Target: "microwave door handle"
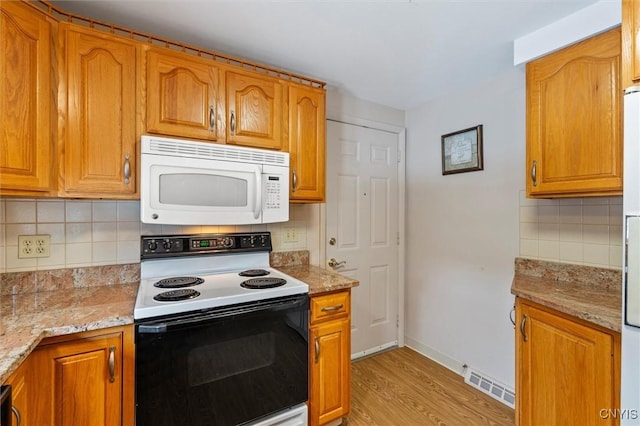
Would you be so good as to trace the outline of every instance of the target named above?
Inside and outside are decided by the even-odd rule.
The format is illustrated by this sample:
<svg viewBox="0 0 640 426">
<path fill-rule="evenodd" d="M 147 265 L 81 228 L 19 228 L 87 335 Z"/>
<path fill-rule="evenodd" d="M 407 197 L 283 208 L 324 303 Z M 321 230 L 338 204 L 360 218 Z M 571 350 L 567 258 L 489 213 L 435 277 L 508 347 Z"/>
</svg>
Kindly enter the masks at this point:
<svg viewBox="0 0 640 426">
<path fill-rule="evenodd" d="M 258 168 L 255 173 L 256 179 L 256 204 L 254 212 L 254 219 L 259 219 L 262 208 L 262 189 L 263 191 L 262 184 L 262 177 L 261 170 Z"/>
</svg>

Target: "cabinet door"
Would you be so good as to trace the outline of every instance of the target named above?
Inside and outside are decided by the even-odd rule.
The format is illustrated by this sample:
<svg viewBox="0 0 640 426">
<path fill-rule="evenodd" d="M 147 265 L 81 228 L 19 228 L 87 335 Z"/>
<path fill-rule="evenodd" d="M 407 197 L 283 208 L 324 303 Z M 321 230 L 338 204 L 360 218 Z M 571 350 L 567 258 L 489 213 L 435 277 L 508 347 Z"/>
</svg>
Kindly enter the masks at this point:
<svg viewBox="0 0 640 426">
<path fill-rule="evenodd" d="M 227 71 L 225 79 L 227 98 L 227 112 L 226 116 L 227 128 L 227 143 L 269 149 L 282 150 L 284 146 L 282 138 L 283 105 L 282 101 L 283 91 L 282 84 L 276 79 L 267 76 L 255 75 L 238 71 Z"/>
<path fill-rule="evenodd" d="M 325 175 L 326 149 L 325 130 L 326 126 L 325 117 L 325 94 L 324 90 L 295 85 L 289 85 L 289 144 L 291 175 L 290 201 L 295 202 L 305 201 L 318 202 L 325 202 Z"/>
<path fill-rule="evenodd" d="M 350 321 L 346 319 L 331 321 L 312 327 L 310 331 L 310 360 L 311 364 L 310 385 L 310 421 L 312 425 L 324 424 L 348 414 L 350 406 Z"/>
<path fill-rule="evenodd" d="M 622 90 L 620 83 L 620 29 L 617 28 L 531 62 L 527 64 L 527 195 L 546 197 L 609 195 L 620 195 L 622 191 L 622 138 L 621 134 Z"/>
<path fill-rule="evenodd" d="M 205 61 L 189 55 L 166 51 L 152 50 L 147 53 L 146 120 L 146 132 L 215 141 L 219 138 L 218 114 L 223 107 L 218 101 L 219 70 L 212 61 Z"/>
<path fill-rule="evenodd" d="M 52 78 L 51 26 L 48 20 L 37 11 L 25 3 L 2 1 L 0 5 L 0 94 L 0 195 L 21 194 L 45 195 L 54 188 L 53 145 L 54 141 L 51 124 L 56 110 L 52 107 L 55 94 Z"/>
<path fill-rule="evenodd" d="M 518 425 L 565 424 L 594 425 L 617 424 L 614 416 L 601 416 L 602 410 L 618 408 L 619 370 L 616 366 L 616 341 L 614 336 L 601 330 L 519 301 L 517 305 L 518 331 L 516 338 L 516 416 Z"/>
<path fill-rule="evenodd" d="M 136 178 L 137 153 L 136 144 L 136 58 L 137 52 L 135 43 L 121 38 L 111 37 L 68 25 L 65 29 L 66 41 L 66 84 L 67 90 L 66 105 L 67 117 L 64 134 L 63 186 L 59 194 L 69 196 L 123 198 L 136 198 L 137 191 Z"/>
<path fill-rule="evenodd" d="M 29 413 L 31 408 L 31 395 L 29 392 L 29 388 L 33 389 L 34 384 L 30 375 L 30 360 L 28 357 L 13 374 L 7 379 L 6 383 L 12 385 L 12 404 L 14 411 L 12 415 L 13 417 L 14 425 L 20 424 L 20 426 L 28 426 L 30 423 Z M 16 420 L 19 416 L 20 421 Z"/>
<path fill-rule="evenodd" d="M 640 47 L 638 40 L 640 29 L 640 3 L 636 0 L 622 0 L 622 87 L 626 88 L 640 83 Z"/>
<path fill-rule="evenodd" d="M 98 336 L 45 345 L 38 348 L 31 355 L 34 360 L 34 374 L 38 379 L 38 407 L 34 424 L 62 426 L 87 425 L 123 425 L 123 336 L 121 332 Z"/>
</svg>

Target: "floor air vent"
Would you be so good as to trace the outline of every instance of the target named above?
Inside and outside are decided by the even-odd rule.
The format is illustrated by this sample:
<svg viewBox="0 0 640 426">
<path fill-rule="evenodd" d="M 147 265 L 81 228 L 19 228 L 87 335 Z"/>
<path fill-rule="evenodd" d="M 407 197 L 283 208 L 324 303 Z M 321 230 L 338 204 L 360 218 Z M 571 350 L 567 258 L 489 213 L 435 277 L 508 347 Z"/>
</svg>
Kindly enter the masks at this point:
<svg viewBox="0 0 640 426">
<path fill-rule="evenodd" d="M 515 408 L 515 392 L 504 385 L 470 368 L 466 368 L 465 378 L 465 382 L 497 400 L 512 408 Z"/>
</svg>

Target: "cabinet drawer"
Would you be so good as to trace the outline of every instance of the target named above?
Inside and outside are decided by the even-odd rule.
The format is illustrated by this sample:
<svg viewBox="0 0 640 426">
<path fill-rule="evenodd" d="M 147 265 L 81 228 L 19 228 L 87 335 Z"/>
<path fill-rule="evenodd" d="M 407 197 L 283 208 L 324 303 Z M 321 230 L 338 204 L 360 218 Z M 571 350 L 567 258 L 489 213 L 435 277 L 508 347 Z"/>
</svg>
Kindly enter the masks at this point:
<svg viewBox="0 0 640 426">
<path fill-rule="evenodd" d="M 311 311 L 311 322 L 312 324 L 316 322 L 339 317 L 348 316 L 350 312 L 350 291 L 341 291 L 334 293 L 312 297 L 310 301 Z"/>
</svg>

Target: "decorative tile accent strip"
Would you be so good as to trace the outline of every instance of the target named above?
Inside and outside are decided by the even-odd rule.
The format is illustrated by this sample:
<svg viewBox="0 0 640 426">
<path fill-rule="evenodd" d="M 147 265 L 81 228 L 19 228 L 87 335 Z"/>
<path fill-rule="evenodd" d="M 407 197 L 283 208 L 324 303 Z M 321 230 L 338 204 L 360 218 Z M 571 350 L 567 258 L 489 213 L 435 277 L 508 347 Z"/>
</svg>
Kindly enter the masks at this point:
<svg viewBox="0 0 640 426">
<path fill-rule="evenodd" d="M 617 269 L 612 269 L 571 264 L 559 263 L 539 260 L 520 258 L 515 258 L 515 272 L 518 274 L 541 278 L 548 280 L 567 282 L 579 282 L 583 285 L 588 285 L 602 287 L 613 290 L 621 290 L 622 280 L 622 271 Z"/>
<path fill-rule="evenodd" d="M 52 291 L 56 290 L 116 285 L 121 284 L 137 284 L 140 279 L 140 263 L 89 267 L 78 268 L 56 269 L 40 271 L 0 273 L 0 295 L 11 295 Z"/>
<path fill-rule="evenodd" d="M 276 268 L 284 266 L 303 265 L 309 265 L 310 260 L 310 254 L 308 250 L 300 250 L 298 251 L 274 252 L 270 253 L 270 265 Z"/>
</svg>

